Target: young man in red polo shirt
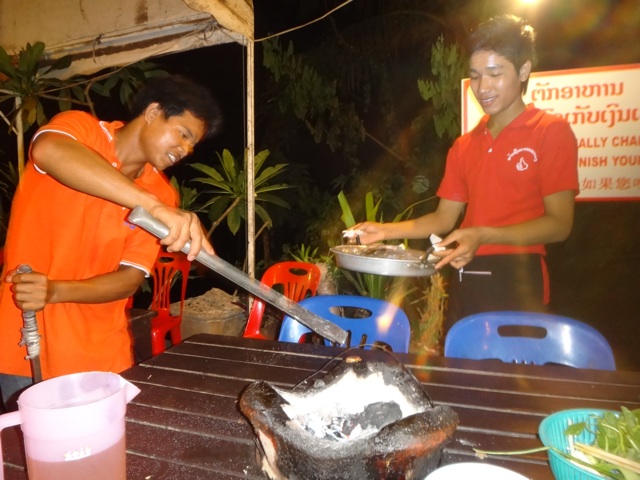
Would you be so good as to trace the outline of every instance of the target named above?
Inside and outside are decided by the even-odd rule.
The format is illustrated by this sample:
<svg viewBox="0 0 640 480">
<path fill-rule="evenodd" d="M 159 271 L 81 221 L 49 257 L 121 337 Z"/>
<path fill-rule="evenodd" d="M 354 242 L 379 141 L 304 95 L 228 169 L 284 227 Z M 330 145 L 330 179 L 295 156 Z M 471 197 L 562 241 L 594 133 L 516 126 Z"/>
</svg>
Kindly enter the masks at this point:
<svg viewBox="0 0 640 480">
<path fill-rule="evenodd" d="M 366 244 L 389 239 L 426 238 L 432 234 L 447 235 L 438 246 L 447 248 L 435 254 L 440 257 L 436 269 L 449 264 L 458 270 L 449 281 L 449 299 L 445 330 L 458 320 L 468 315 L 485 311 L 506 310 L 542 311 L 548 300 L 548 278 L 544 261 L 545 244 L 565 240 L 573 227 L 574 200 L 579 188 L 577 169 L 577 142 L 569 124 L 562 119 L 525 104 L 523 100 L 535 56 L 533 28 L 519 18 L 507 15 L 494 18 L 480 25 L 470 38 L 470 86 L 485 115 L 472 131 L 458 138 L 449 151 L 444 176 L 437 193 L 441 200 L 435 211 L 419 218 L 399 223 L 362 223 L 353 228 L 361 231 L 360 240 Z M 462 224 L 454 229 L 463 214 Z"/>
<path fill-rule="evenodd" d="M 178 209 L 176 195 L 162 171 L 188 156 L 200 140 L 214 133 L 220 124 L 219 108 L 207 89 L 179 76 L 155 78 L 135 97 L 132 108 L 133 119 L 129 123 L 100 121 L 85 112 L 71 111 L 58 114 L 35 134 L 30 147 L 30 158 L 13 201 L 5 250 L 5 263 L 0 294 L 0 385 L 5 402 L 31 381 L 31 371 L 25 346 L 20 345 L 23 311 L 36 311 L 40 338 L 40 361 L 43 379 L 83 371 L 122 371 L 133 364 L 132 348 L 124 305 L 149 273 L 161 246 L 152 235 L 126 221 L 130 210 L 138 204 L 170 227 L 171 233 L 162 242 L 170 251 L 178 251 L 190 240 L 189 259 L 193 259 L 202 248 L 213 255 L 212 249 L 195 214 Z M 20 264 L 29 265 L 34 272 L 20 274 L 15 271 Z"/>
</svg>

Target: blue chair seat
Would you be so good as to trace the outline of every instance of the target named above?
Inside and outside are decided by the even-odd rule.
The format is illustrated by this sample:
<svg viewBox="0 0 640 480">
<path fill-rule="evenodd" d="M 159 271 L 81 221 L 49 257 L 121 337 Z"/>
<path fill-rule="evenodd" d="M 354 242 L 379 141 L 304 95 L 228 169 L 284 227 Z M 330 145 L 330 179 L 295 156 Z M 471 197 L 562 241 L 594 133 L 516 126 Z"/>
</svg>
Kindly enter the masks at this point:
<svg viewBox="0 0 640 480">
<path fill-rule="evenodd" d="M 367 297 L 351 295 L 321 295 L 304 299 L 299 302 L 301 306 L 327 320 L 331 321 L 350 333 L 350 344 L 344 343 L 342 347 L 351 347 L 363 345 L 368 349 L 376 342 L 382 342 L 387 345 L 395 352 L 407 353 L 409 348 L 410 334 L 410 323 L 404 311 L 394 304 L 378 299 Z M 290 317 L 286 315 L 283 320 L 278 339 L 285 342 L 299 343 L 311 330 Z M 366 317 L 360 318 L 364 312 Z"/>
<path fill-rule="evenodd" d="M 530 363 L 539 365 L 553 363 L 579 368 L 610 370 L 616 370 L 613 352 L 607 340 L 593 327 L 577 320 L 558 315 L 530 312 L 500 311 L 471 315 L 460 320 L 450 329 L 445 339 L 444 352 L 445 356 L 471 359 L 496 359 L 512 363 Z"/>
</svg>

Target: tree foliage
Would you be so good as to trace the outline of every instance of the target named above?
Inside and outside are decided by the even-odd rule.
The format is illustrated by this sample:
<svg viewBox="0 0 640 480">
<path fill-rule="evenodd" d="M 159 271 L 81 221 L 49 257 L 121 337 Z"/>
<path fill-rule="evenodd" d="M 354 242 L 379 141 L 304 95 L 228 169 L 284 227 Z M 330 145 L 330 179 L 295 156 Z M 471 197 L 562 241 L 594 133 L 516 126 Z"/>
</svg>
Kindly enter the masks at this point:
<svg viewBox="0 0 640 480">
<path fill-rule="evenodd" d="M 198 196 L 205 197 L 204 202 L 196 210 L 207 212 L 212 225 L 208 232 L 209 236 L 221 222 L 226 219 L 227 225 L 233 236 L 237 233 L 242 223 L 246 219 L 247 205 L 247 185 L 246 170 L 244 166 L 240 166 L 229 150 L 225 149 L 222 153 L 217 154 L 222 171 L 210 166 L 200 163 L 196 163 L 191 166 L 206 176 L 194 178 L 194 182 L 203 184 L 211 188 L 199 192 Z M 268 204 L 287 209 L 291 208 L 287 202 L 273 193 L 290 187 L 285 184 L 272 184 L 271 180 L 282 172 L 288 165 L 280 164 L 265 167 L 265 162 L 269 155 L 269 150 L 264 150 L 257 153 L 254 158 L 254 165 L 255 178 L 254 182 L 255 206 L 256 213 L 265 225 L 272 225 L 273 221 L 265 206 Z M 246 165 L 246 151 L 243 165 Z"/>
<path fill-rule="evenodd" d="M 461 48 L 458 44 L 447 45 L 442 34 L 433 46 L 431 52 L 431 71 L 433 76 L 432 80 L 424 79 L 418 79 L 418 88 L 423 99 L 428 102 L 432 102 L 434 107 L 433 120 L 436 133 L 441 138 L 445 137 L 452 141 L 458 137 L 461 131 L 461 108 L 460 104 L 461 92 L 461 81 L 464 77 L 468 69 L 467 59 L 463 57 Z"/>
<path fill-rule="evenodd" d="M 68 110 L 74 106 L 89 109 L 95 116 L 94 105 L 91 98 L 91 92 L 110 98 L 114 89 L 118 88 L 117 92 L 121 103 L 126 105 L 133 93 L 141 87 L 148 77 L 167 74 L 151 62 L 139 62 L 127 66 L 108 69 L 94 76 L 75 75 L 67 79 L 55 78 L 56 73 L 69 67 L 72 60 L 71 56 L 62 57 L 49 66 L 45 65 L 45 43 L 37 42 L 32 45 L 28 43 L 16 56 L 11 56 L 0 46 L 0 90 L 0 105 L 9 100 L 13 100 L 3 117 L 15 131 L 17 118 L 22 118 L 22 127 L 25 132 L 34 124 L 41 126 L 49 120 L 45 110 L 45 101 L 56 101 L 55 113 Z"/>
</svg>

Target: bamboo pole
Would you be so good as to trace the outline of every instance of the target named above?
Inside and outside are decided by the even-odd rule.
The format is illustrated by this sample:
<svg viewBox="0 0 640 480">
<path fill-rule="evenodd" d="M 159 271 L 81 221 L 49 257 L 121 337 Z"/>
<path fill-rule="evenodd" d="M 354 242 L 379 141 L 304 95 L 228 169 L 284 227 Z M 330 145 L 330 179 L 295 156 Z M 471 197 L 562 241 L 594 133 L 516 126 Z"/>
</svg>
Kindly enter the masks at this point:
<svg viewBox="0 0 640 480">
<path fill-rule="evenodd" d="M 634 461 L 608 452 L 602 449 L 597 447 L 579 443 L 576 442 L 574 445 L 576 449 L 584 453 L 599 459 L 610 463 L 618 467 L 636 473 L 640 474 L 640 463 Z"/>
<path fill-rule="evenodd" d="M 246 86 L 247 103 L 246 110 L 246 120 L 247 152 L 246 156 L 247 194 L 247 272 L 250 278 L 255 278 L 255 179 L 254 162 L 255 150 L 254 139 L 255 135 L 254 110 L 254 59 L 255 43 L 253 39 L 247 38 L 247 58 L 246 73 L 247 71 Z"/>
<path fill-rule="evenodd" d="M 17 158 L 18 174 L 18 178 L 21 178 L 25 166 L 24 143 L 24 127 L 22 119 L 22 98 L 16 95 L 15 100 L 16 120 L 15 124 L 16 128 L 17 144 Z"/>
</svg>

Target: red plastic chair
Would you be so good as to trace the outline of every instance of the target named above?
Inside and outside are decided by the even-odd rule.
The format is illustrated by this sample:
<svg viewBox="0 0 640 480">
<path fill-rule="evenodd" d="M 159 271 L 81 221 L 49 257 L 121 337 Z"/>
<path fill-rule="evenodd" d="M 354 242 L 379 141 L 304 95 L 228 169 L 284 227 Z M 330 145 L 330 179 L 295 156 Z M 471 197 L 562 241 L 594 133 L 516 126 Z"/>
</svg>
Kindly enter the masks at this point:
<svg viewBox="0 0 640 480">
<path fill-rule="evenodd" d="M 151 309 L 157 312 L 157 316 L 151 321 L 152 352 L 154 356 L 164 351 L 166 347 L 165 342 L 167 334 L 170 334 L 171 344 L 175 345 L 181 342 L 181 324 L 187 283 L 191 264 L 182 252 L 174 253 L 161 251 L 157 258 L 152 271 L 153 285 L 153 293 Z M 175 278 L 179 273 L 181 277 L 181 285 L 180 308 L 178 315 L 172 315 L 170 311 L 171 300 L 170 295 L 172 286 Z"/>
<path fill-rule="evenodd" d="M 281 262 L 273 265 L 266 270 L 261 279 L 262 283 L 270 287 L 282 286 L 282 294 L 293 301 L 298 302 L 304 298 L 315 295 L 321 278 L 321 270 L 315 265 L 310 263 L 293 261 Z M 245 337 L 263 339 L 268 339 L 260 331 L 261 326 L 265 309 L 265 302 L 255 297 L 243 335 Z"/>
</svg>

